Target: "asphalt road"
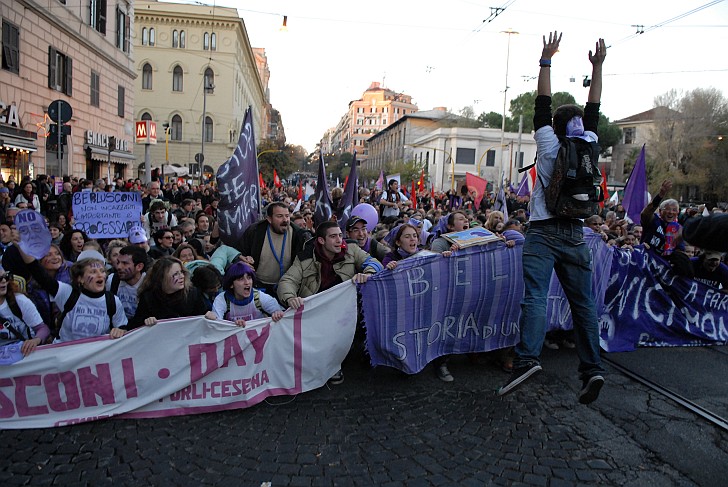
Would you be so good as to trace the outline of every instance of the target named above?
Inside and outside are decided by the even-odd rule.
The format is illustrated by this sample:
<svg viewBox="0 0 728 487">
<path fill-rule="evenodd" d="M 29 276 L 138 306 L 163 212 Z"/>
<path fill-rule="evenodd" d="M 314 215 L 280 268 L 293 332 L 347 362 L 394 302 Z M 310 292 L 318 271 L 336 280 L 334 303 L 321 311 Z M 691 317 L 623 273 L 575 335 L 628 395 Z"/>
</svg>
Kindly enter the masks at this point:
<svg viewBox="0 0 728 487">
<path fill-rule="evenodd" d="M 588 407 L 578 404 L 577 359 L 572 349 L 544 352 L 542 372 L 506 398 L 495 397 L 495 391 L 508 377 L 497 366 L 472 364 L 465 356 L 455 357 L 450 363 L 455 382 L 445 384 L 437 379 L 430 367 L 416 376 L 406 376 L 390 369 L 371 370 L 359 363 L 345 364 L 346 382 L 293 397 L 276 397 L 249 409 L 192 416 L 144 420 L 108 420 L 55 429 L 0 431 L 0 485 L 229 485 L 258 487 L 265 481 L 274 486 L 528 485 L 545 486 L 590 485 L 649 486 L 724 486 L 728 477 L 728 433 L 715 427 L 649 389 L 616 372 L 609 374 L 600 399 Z M 726 355 L 712 350 L 670 348 L 609 355 L 708 407 L 725 410 L 727 402 Z"/>
</svg>

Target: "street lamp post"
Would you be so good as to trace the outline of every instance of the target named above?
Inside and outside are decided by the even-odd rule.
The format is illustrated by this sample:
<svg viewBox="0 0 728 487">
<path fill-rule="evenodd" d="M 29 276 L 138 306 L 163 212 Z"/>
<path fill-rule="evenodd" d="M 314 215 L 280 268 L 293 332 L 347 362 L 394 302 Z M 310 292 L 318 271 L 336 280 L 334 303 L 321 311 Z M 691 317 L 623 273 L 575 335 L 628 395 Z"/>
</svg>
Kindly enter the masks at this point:
<svg viewBox="0 0 728 487">
<path fill-rule="evenodd" d="M 214 93 L 214 85 L 205 74 L 203 78 L 203 106 L 201 140 L 201 148 L 199 166 L 199 184 L 202 185 L 203 179 L 203 173 L 204 153 L 206 133 L 206 103 L 207 93 Z"/>
<path fill-rule="evenodd" d="M 477 168 L 478 176 L 482 178 L 481 167 L 482 159 L 487 155 L 490 150 L 500 146 L 494 145 L 489 147 L 485 150 L 481 156 L 478 161 Z M 501 146 L 501 150 L 506 145 L 502 143 L 501 142 L 500 148 Z"/>
<path fill-rule="evenodd" d="M 452 147 L 449 152 L 439 148 L 409 144 L 405 144 L 404 147 L 419 148 L 425 149 L 432 150 L 436 152 L 439 151 L 448 156 L 448 160 L 451 166 L 451 189 L 453 189 L 455 174 L 454 176 L 455 168 L 454 161 L 452 157 Z M 444 184 L 445 176 L 444 178 L 446 162 L 443 156 L 443 177 L 441 183 L 441 188 L 444 188 Z M 433 156 L 433 164 L 436 164 L 435 158 Z"/>
<path fill-rule="evenodd" d="M 510 47 L 510 42 L 512 34 L 520 34 L 517 32 L 510 29 L 502 32 L 508 34 L 507 51 L 504 94 L 503 103 L 503 113 L 502 122 L 501 139 L 500 143 L 501 147 L 500 164 L 501 185 L 503 183 L 504 169 L 504 164 L 503 149 L 505 137 L 506 104 L 507 98 L 508 82 Z"/>
</svg>

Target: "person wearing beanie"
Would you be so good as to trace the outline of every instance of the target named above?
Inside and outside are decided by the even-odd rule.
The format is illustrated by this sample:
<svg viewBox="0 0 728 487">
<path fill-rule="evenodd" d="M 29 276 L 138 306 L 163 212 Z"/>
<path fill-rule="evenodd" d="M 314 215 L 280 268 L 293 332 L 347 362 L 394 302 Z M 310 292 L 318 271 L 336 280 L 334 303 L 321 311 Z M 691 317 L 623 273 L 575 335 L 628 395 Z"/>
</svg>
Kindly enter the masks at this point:
<svg viewBox="0 0 728 487">
<path fill-rule="evenodd" d="M 284 311 L 276 299 L 270 296 L 261 290 L 253 288 L 256 278 L 254 269 L 245 262 L 237 262 L 229 267 L 223 278 L 223 293 L 219 294 L 214 301 L 212 310 L 219 319 L 233 321 L 237 326 L 244 327 L 247 321 L 258 319 L 270 316 L 275 323 L 284 316 Z"/>
</svg>

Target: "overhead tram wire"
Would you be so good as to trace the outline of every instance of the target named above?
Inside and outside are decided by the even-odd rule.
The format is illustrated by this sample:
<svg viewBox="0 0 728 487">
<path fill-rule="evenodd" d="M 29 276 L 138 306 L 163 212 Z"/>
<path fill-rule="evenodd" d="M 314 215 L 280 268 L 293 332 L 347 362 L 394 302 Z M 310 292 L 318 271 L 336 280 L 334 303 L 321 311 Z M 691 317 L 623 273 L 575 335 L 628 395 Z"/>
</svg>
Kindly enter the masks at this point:
<svg viewBox="0 0 728 487">
<path fill-rule="evenodd" d="M 713 0 L 713 1 L 688 11 L 644 29 L 640 29 L 635 33 L 611 44 L 608 48 L 610 48 L 615 45 L 625 42 L 634 38 L 645 34 L 649 32 L 681 19 L 722 2 L 725 0 Z"/>
</svg>

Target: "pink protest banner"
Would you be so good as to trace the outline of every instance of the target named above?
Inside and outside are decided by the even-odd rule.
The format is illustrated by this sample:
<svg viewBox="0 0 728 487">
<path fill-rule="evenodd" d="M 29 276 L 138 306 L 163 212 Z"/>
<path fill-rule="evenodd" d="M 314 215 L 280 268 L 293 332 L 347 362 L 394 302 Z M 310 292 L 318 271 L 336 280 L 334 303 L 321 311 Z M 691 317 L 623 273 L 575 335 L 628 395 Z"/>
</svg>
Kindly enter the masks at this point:
<svg viewBox="0 0 728 487">
<path fill-rule="evenodd" d="M 264 319 L 250 322 L 242 329 L 227 321 L 210 321 L 200 317 L 161 321 L 155 326 L 138 329 L 117 340 L 104 337 L 41 347 L 18 363 L 0 367 L 0 429 L 36 428 L 62 426 L 116 416 L 127 418 L 149 418 L 202 413 L 250 407 L 270 396 L 295 394 L 321 387 L 338 370 L 351 345 L 356 325 L 356 288 L 348 281 L 305 300 L 305 306 L 296 312 L 290 311 L 277 323 Z"/>
</svg>

